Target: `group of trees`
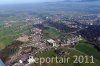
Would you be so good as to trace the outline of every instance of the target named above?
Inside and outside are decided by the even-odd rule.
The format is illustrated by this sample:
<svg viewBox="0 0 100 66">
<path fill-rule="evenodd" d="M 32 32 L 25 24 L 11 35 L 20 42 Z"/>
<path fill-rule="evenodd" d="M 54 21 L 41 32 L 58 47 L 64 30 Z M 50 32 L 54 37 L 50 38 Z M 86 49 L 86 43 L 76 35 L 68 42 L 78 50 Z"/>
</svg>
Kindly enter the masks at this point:
<svg viewBox="0 0 100 66">
<path fill-rule="evenodd" d="M 90 42 L 93 43 L 96 47 L 97 45 L 96 49 L 98 47 L 100 50 L 100 40 L 98 39 L 100 36 L 100 26 L 98 25 L 99 26 L 95 25 L 94 26 L 90 26 L 86 29 L 81 30 L 80 32 L 82 36 Z"/>
<path fill-rule="evenodd" d="M 18 49 L 21 44 L 23 44 L 23 42 L 17 41 L 13 41 L 11 45 L 8 46 L 4 49 L 0 51 L 0 58 L 4 61 L 6 62 L 9 58 L 9 56 L 10 56 L 17 52 L 19 49 Z"/>
</svg>

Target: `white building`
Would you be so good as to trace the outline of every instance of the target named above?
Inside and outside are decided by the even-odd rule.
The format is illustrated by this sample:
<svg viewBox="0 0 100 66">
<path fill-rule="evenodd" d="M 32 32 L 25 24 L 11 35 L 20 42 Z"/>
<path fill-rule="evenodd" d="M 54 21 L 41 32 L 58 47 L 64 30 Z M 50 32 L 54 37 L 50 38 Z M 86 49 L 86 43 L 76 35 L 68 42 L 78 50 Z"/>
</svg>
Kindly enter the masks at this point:
<svg viewBox="0 0 100 66">
<path fill-rule="evenodd" d="M 27 60 L 29 64 L 34 63 L 35 63 L 35 58 L 34 60 L 33 56 L 29 56 L 29 59 Z"/>
<path fill-rule="evenodd" d="M 20 65 L 21 64 L 28 64 L 35 63 L 35 58 L 34 60 L 33 56 L 27 56 L 29 57 L 25 57 L 19 60 Z M 26 62 L 27 63 L 25 63 L 25 62 Z"/>
<path fill-rule="evenodd" d="M 18 62 L 22 64 L 24 62 L 22 60 L 18 60 L 20 61 Z"/>
<path fill-rule="evenodd" d="M 51 44 L 52 44 L 53 47 L 58 47 L 56 43 L 53 39 L 50 39 L 46 41 Z"/>
<path fill-rule="evenodd" d="M 80 34 L 79 36 L 79 40 L 82 40 L 82 36 Z"/>
</svg>

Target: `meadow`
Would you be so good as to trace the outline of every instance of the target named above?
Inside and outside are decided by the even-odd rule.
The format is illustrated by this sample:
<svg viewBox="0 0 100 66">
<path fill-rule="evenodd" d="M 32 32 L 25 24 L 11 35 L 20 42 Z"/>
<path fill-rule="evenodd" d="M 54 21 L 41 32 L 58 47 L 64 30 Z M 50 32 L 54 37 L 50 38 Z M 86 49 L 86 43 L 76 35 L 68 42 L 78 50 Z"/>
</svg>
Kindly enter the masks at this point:
<svg viewBox="0 0 100 66">
<path fill-rule="evenodd" d="M 82 55 L 83 56 L 88 56 L 86 54 L 82 53 L 81 52 L 74 49 L 72 48 L 73 49 L 63 48 L 60 50 L 62 51 L 71 53 L 69 55 L 65 55 L 66 57 L 70 57 L 71 58 L 67 64 L 67 62 L 65 63 L 56 63 L 56 61 L 53 62 L 55 63 L 43 64 L 41 65 L 37 64 L 33 64 L 29 66 L 99 66 L 100 65 L 100 61 L 99 63 L 98 61 L 94 59 L 94 62 L 96 63 L 74 63 L 72 62 L 76 59 L 72 57 L 76 55 L 78 56 Z M 46 52 L 36 54 L 34 57 L 36 56 L 37 57 L 44 57 L 45 58 L 50 57 L 51 58 L 57 56 L 57 54 L 56 54 L 54 49 L 52 49 Z M 60 57 L 62 57 L 61 55 Z M 89 59 L 90 61 L 90 58 Z"/>
</svg>

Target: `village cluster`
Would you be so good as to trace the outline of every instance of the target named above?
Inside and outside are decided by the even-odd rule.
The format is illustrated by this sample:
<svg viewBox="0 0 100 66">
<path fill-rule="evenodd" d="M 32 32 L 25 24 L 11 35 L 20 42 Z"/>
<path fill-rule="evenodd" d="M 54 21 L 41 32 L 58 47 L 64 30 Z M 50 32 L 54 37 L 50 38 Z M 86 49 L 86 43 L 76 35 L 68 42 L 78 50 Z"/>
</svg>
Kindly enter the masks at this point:
<svg viewBox="0 0 100 66">
<path fill-rule="evenodd" d="M 25 43 L 23 44 L 18 48 L 20 49 L 19 52 L 12 56 L 11 59 L 7 64 L 11 66 L 27 66 L 35 62 L 36 61 L 33 56 L 34 55 L 36 55 L 38 53 L 42 53 L 48 51 L 48 50 L 53 48 L 56 49 L 60 47 L 63 47 L 70 48 L 75 46 L 77 42 L 79 42 L 81 39 L 82 41 L 81 36 L 82 35 L 76 36 L 72 37 L 74 38 L 67 39 L 67 42 L 66 40 L 63 42 L 60 41 L 60 39 L 56 39 L 56 40 L 51 38 L 49 39 L 42 39 L 42 35 L 43 37 L 42 33 L 42 29 L 38 28 L 33 28 L 32 30 L 32 34 L 29 36 L 24 34 L 16 40 L 20 41 Z"/>
</svg>

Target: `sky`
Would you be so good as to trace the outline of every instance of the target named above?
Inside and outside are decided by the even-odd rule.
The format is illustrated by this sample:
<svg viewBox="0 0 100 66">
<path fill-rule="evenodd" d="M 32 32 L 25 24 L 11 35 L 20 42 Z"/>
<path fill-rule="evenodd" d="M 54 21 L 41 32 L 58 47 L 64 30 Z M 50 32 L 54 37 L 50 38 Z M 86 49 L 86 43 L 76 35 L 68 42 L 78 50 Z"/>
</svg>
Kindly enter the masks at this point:
<svg viewBox="0 0 100 66">
<path fill-rule="evenodd" d="M 0 4 L 13 4 L 26 3 L 37 3 L 46 2 L 50 2 L 59 1 L 63 1 L 61 0 L 0 0 Z"/>
<path fill-rule="evenodd" d="M 5 66 L 3 62 L 2 62 L 0 58 L 0 66 Z"/>
<path fill-rule="evenodd" d="M 0 0 L 0 4 L 15 4 L 28 3 L 36 3 L 49 2 L 62 1 L 88 1 L 86 0 Z M 98 0 L 87 0 L 90 1 L 100 1 Z"/>
</svg>

